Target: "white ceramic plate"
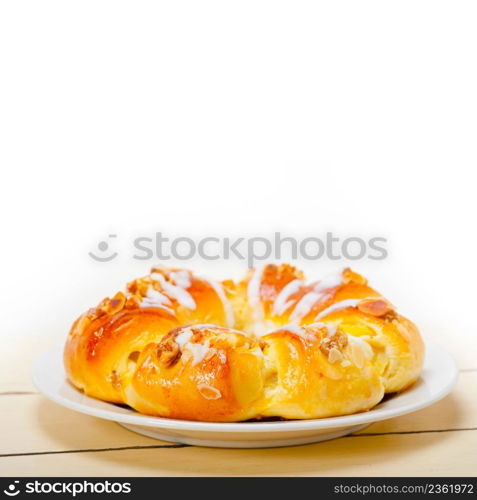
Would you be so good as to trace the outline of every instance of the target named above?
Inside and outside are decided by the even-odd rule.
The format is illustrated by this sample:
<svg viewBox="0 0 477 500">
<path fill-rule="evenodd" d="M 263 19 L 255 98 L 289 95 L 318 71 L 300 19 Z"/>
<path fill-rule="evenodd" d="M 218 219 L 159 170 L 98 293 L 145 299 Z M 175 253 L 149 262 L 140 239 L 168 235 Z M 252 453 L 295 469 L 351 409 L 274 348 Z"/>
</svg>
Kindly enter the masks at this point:
<svg viewBox="0 0 477 500">
<path fill-rule="evenodd" d="M 449 393 L 457 380 L 458 371 L 454 361 L 447 353 L 435 344 L 426 343 L 426 358 L 422 376 L 411 388 L 384 401 L 369 411 L 346 416 L 309 420 L 277 421 L 241 423 L 218 423 L 200 422 L 153 417 L 142 415 L 131 409 L 91 398 L 76 390 L 66 379 L 62 357 L 63 345 L 56 346 L 42 355 L 36 362 L 33 368 L 33 381 L 40 392 L 57 403 L 73 410 L 97 417 L 114 421 L 131 430 L 150 437 L 173 442 L 204 446 L 239 448 L 261 448 L 297 445 L 317 442 L 336 438 L 356 431 L 374 422 L 399 416 L 421 409 L 437 401 Z"/>
</svg>

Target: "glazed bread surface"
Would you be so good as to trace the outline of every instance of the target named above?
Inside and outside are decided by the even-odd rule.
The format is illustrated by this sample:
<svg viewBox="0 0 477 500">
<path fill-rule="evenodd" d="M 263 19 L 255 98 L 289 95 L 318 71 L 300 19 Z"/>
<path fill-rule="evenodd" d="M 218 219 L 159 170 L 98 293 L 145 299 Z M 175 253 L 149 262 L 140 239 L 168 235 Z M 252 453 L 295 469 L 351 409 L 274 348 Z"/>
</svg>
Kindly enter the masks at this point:
<svg viewBox="0 0 477 500">
<path fill-rule="evenodd" d="M 269 264 L 249 271 L 242 281 L 214 282 L 183 269 L 153 268 L 150 274 L 128 284 L 125 291 L 108 298 L 79 317 L 73 325 L 67 339 L 64 354 L 66 372 L 71 383 L 87 395 L 106 401 L 128 405 L 143 414 L 180 419 L 222 422 L 232 422 L 266 418 L 305 419 L 343 415 L 368 410 L 380 402 L 385 394 L 403 390 L 419 378 L 425 350 L 418 329 L 412 322 L 398 314 L 391 303 L 369 286 L 365 278 L 347 268 L 313 283 L 306 283 L 303 273 L 286 264 L 279 265 Z"/>
</svg>

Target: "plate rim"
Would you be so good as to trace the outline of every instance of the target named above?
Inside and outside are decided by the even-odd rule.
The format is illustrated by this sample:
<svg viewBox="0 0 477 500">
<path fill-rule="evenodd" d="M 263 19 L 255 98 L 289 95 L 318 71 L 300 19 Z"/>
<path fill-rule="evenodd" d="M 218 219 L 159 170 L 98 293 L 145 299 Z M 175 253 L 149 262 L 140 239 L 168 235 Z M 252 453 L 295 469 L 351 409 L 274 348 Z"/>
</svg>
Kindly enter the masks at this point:
<svg viewBox="0 0 477 500">
<path fill-rule="evenodd" d="M 429 352 L 445 357 L 450 368 L 446 383 L 432 396 L 399 408 L 373 408 L 367 411 L 348 415 L 311 419 L 265 422 L 207 422 L 150 416 L 138 413 L 134 414 L 116 412 L 112 409 L 94 408 L 70 399 L 47 388 L 43 383 L 44 377 L 42 373 L 45 368 L 45 361 L 51 357 L 63 352 L 64 342 L 56 343 L 40 355 L 35 361 L 32 368 L 32 377 L 33 383 L 40 393 L 52 401 L 71 410 L 98 418 L 140 426 L 166 429 L 171 430 L 196 431 L 218 433 L 238 433 L 303 431 L 329 429 L 376 422 L 404 415 L 422 409 L 435 403 L 450 393 L 457 382 L 459 372 L 454 358 L 444 349 L 439 345 L 431 341 L 426 340 L 426 357 L 429 358 Z M 114 404 L 94 398 L 81 393 L 69 383 L 65 373 L 63 381 L 73 390 L 78 392 L 83 398 L 97 402 L 117 408 Z M 47 364 L 46 369 L 54 370 L 51 364 Z M 425 380 L 422 373 L 420 378 Z"/>
</svg>

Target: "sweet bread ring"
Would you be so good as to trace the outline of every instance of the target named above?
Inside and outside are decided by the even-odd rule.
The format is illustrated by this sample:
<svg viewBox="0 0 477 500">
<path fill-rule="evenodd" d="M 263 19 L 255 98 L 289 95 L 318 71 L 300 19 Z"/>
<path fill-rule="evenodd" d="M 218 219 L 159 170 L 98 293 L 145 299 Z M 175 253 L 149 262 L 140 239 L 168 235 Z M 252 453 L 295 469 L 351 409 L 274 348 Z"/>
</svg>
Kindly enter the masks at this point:
<svg viewBox="0 0 477 500">
<path fill-rule="evenodd" d="M 380 401 L 384 394 L 404 389 L 417 379 L 422 367 L 424 348 L 419 332 L 413 323 L 398 314 L 386 299 L 370 287 L 362 276 L 348 269 L 307 285 L 303 274 L 290 265 L 264 265 L 249 272 L 241 282 L 226 281 L 219 283 L 199 277 L 186 270 L 153 268 L 150 274 L 128 284 L 126 293 L 120 292 L 86 312 L 74 323 L 66 342 L 64 358 L 67 375 L 73 384 L 90 396 L 116 403 L 126 404 L 145 414 L 193 420 L 228 422 L 274 417 L 301 419 L 342 415 L 370 409 Z"/>
</svg>

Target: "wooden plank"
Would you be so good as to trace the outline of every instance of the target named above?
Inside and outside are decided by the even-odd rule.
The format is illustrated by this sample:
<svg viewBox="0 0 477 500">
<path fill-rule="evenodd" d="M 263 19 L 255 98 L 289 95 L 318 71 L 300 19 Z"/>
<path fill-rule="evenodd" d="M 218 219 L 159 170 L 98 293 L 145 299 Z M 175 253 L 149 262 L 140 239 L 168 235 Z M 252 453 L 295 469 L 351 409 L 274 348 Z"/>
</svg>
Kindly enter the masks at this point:
<svg viewBox="0 0 477 500">
<path fill-rule="evenodd" d="M 31 371 L 33 363 L 42 353 L 57 343 L 63 341 L 65 337 L 65 334 L 54 336 L 36 336 L 6 337 L 2 339 L 2 362 L 0 365 L 0 393 L 11 391 L 36 391 L 31 379 Z"/>
<path fill-rule="evenodd" d="M 464 370 L 477 369 L 477 333 L 475 327 L 472 329 L 464 329 L 454 325 L 436 323 L 420 324 L 420 329 L 423 335 L 424 341 L 431 341 L 439 345 L 449 353 L 455 360 L 460 370 Z"/>
<path fill-rule="evenodd" d="M 32 395 L 22 395 L 0 396 L 0 413 L 2 417 L 2 425 L 0 429 L 0 454 L 34 452 L 75 450 L 80 449 L 90 449 L 131 446 L 155 445 L 164 443 L 129 431 L 114 422 L 104 420 L 81 414 L 58 405 L 37 394 Z"/>
<path fill-rule="evenodd" d="M 0 429 L 0 454 L 106 448 L 114 447 L 155 445 L 163 443 L 131 432 L 112 422 L 87 416 L 62 407 L 37 394 L 31 395 L 20 395 L 0 396 L 0 412 L 3 424 Z M 477 384 L 477 372 L 462 373 L 454 393 L 432 406 L 411 414 L 374 424 L 361 431 L 365 434 L 374 433 L 409 432 L 431 430 L 477 428 L 477 401 L 474 395 Z"/>
<path fill-rule="evenodd" d="M 359 476 L 443 476 L 477 476 L 477 431 L 456 431 L 407 435 L 396 435 L 353 437 L 299 447 L 255 450 L 236 450 L 193 447 L 169 449 L 148 449 L 33 456 L 21 456 L 0 458 L 0 470 L 3 475 L 28 476 L 145 476 L 149 475 L 164 476 Z"/>
<path fill-rule="evenodd" d="M 459 379 L 455 388 L 452 393 L 440 401 L 422 410 L 399 417 L 375 423 L 359 432 L 362 433 L 379 433 L 450 429 L 477 428 L 477 399 L 475 396 L 475 389 L 477 386 L 477 372 L 465 372 L 460 374 Z"/>
</svg>

